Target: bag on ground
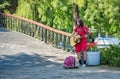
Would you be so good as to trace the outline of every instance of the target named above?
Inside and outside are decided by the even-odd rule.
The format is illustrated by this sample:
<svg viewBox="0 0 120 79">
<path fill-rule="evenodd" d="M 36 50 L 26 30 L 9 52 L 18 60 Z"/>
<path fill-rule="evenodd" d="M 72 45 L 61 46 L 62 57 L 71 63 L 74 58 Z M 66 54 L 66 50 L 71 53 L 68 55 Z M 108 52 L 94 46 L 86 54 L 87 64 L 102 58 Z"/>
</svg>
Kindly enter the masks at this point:
<svg viewBox="0 0 120 79">
<path fill-rule="evenodd" d="M 66 68 L 77 68 L 75 65 L 76 61 L 75 57 L 71 56 L 69 56 L 65 58 L 63 67 Z"/>
</svg>

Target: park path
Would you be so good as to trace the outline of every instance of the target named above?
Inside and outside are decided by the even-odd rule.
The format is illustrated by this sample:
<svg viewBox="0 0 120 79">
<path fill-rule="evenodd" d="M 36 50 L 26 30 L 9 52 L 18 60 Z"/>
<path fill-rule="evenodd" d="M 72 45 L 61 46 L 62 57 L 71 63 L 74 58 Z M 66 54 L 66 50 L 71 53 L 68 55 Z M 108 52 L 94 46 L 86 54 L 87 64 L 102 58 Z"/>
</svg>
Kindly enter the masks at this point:
<svg viewBox="0 0 120 79">
<path fill-rule="evenodd" d="M 57 49 L 48 44 L 47 44 L 42 41 L 36 39 L 27 35 L 20 33 L 12 31 L 8 31 L 2 28 L 0 28 L 0 79 L 119 79 L 120 77 L 120 69 L 118 68 L 111 68 L 96 66 L 91 66 L 83 68 L 75 69 L 64 69 L 62 68 L 63 62 L 65 57 L 71 55 L 76 56 L 73 54 L 71 54 L 60 49 Z"/>
</svg>

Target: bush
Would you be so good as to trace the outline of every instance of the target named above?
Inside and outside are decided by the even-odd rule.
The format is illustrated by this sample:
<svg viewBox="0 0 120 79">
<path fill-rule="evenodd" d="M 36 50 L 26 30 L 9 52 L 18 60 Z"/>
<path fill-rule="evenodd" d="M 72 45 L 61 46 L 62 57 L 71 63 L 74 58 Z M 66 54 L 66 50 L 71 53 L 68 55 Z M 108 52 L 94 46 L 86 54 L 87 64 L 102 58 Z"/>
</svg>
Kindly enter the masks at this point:
<svg viewBox="0 0 120 79">
<path fill-rule="evenodd" d="M 117 66 L 120 67 L 120 46 L 112 45 L 111 44 L 109 48 L 105 48 L 100 50 L 101 52 L 101 64 L 113 66 Z"/>
</svg>

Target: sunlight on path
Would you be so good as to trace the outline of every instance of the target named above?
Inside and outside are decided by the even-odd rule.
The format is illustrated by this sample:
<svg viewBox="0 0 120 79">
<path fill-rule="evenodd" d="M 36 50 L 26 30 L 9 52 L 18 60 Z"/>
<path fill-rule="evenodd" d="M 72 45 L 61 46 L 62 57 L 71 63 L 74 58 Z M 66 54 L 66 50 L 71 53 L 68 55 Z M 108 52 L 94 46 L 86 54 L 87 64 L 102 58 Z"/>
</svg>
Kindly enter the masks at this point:
<svg viewBox="0 0 120 79">
<path fill-rule="evenodd" d="M 92 66 L 84 68 L 74 69 L 63 69 L 62 66 L 63 62 L 65 57 L 71 55 L 76 56 L 73 54 L 71 54 L 60 49 L 57 49 L 41 41 L 27 35 L 21 33 L 15 32 L 10 32 L 6 30 L 2 31 L 4 30 L 0 28 L 0 79 L 118 79 L 120 76 L 120 71 L 116 70 L 112 70 L 98 67 L 96 66 Z"/>
</svg>

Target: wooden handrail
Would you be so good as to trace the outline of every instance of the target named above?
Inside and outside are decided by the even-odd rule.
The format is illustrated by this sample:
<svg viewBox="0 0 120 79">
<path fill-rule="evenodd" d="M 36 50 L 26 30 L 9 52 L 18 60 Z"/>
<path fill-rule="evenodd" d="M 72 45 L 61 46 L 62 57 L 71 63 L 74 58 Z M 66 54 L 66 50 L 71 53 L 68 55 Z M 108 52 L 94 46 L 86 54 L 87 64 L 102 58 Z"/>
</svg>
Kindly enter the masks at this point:
<svg viewBox="0 0 120 79">
<path fill-rule="evenodd" d="M 1 20 L 0 18 L 0 22 L 4 25 L 3 26 L 10 30 L 13 30 L 24 33 L 39 39 L 47 43 L 49 43 L 55 46 L 56 47 L 61 48 L 68 51 L 69 50 L 71 51 L 73 47 L 71 46 L 70 45 L 70 40 L 69 42 L 70 36 L 72 34 L 63 31 L 52 28 L 51 27 L 35 21 L 31 20 L 18 16 L 12 14 L 0 13 L 0 15 L 3 19 Z"/>
<path fill-rule="evenodd" d="M 42 27 L 49 30 L 57 33 L 63 35 L 70 37 L 71 34 L 63 31 L 52 28 L 51 27 L 38 22 L 31 20 L 29 20 L 29 19 L 18 16 L 11 14 L 0 13 L 1 15 L 6 16 L 7 16 L 20 19 L 34 24 Z"/>
</svg>

